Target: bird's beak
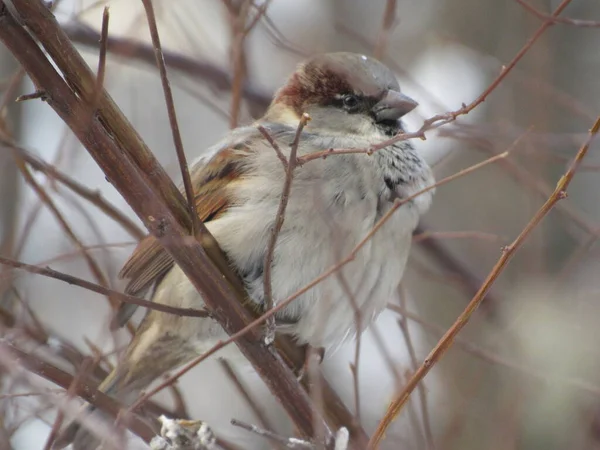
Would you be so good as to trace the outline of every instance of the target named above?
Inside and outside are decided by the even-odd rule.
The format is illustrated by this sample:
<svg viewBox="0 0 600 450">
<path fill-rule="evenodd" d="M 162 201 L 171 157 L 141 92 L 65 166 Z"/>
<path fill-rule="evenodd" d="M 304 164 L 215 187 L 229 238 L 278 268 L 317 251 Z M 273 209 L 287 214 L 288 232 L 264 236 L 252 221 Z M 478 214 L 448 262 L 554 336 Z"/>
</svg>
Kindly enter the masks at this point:
<svg viewBox="0 0 600 450">
<path fill-rule="evenodd" d="M 377 122 L 393 120 L 397 120 L 414 109 L 418 104 L 415 100 L 397 91 L 392 90 L 388 90 L 384 97 L 372 108 Z"/>
</svg>

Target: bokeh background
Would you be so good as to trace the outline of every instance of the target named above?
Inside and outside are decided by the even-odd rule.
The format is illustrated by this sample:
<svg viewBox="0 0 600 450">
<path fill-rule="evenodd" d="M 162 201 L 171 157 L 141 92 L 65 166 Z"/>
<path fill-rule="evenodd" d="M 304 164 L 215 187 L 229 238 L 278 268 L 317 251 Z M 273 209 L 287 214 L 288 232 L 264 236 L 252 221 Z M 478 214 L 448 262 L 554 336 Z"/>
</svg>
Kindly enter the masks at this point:
<svg viewBox="0 0 600 450">
<path fill-rule="evenodd" d="M 550 193 L 581 144 L 600 109 L 600 28 L 559 22 L 546 31 L 503 82 L 472 112 L 414 142 L 441 178 L 511 148 L 510 157 L 438 188 L 432 210 L 421 221 L 426 233 L 417 236 L 403 285 L 390 301 L 397 309 L 386 311 L 363 339 L 358 372 L 362 424 L 371 433 L 394 395 L 466 305 L 507 244 L 516 237 Z M 568 193 L 528 239 L 448 354 L 435 366 L 389 433 L 382 448 L 437 449 L 600 449 L 600 291 L 597 237 L 600 232 L 599 188 L 600 146 L 594 142 Z M 413 131 L 432 115 L 454 110 L 478 97 L 544 22 L 514 0 L 368 0 L 273 0 L 243 43 L 243 57 L 246 74 L 238 123 L 247 123 L 264 111 L 264 102 L 305 56 L 325 51 L 354 51 L 377 56 L 396 70 L 404 91 L 421 103 L 406 121 Z M 249 22 L 263 3 L 228 0 L 154 0 L 164 50 L 174 58 L 199 64 L 190 68 L 180 63 L 168 69 L 187 158 L 199 156 L 231 127 L 232 96 L 230 86 L 236 22 L 231 13 L 249 3 Z M 56 4 L 56 13 L 93 69 L 97 66 L 99 30 L 104 6 L 110 5 L 110 35 L 122 41 L 109 51 L 105 86 L 170 174 L 179 181 L 178 168 L 158 73 L 153 60 L 140 51 L 151 42 L 141 2 L 130 0 L 96 1 L 64 0 Z M 0 45 L 0 89 L 3 93 L 2 126 L 18 143 L 92 189 L 137 221 L 134 214 L 50 107 L 37 99 L 15 104 L 15 96 L 35 91 L 27 77 L 13 78 L 20 68 L 5 48 Z M 88 279 L 93 279 L 78 250 L 34 192 L 26 186 L 15 165 L 13 151 L 0 144 L 0 254 Z M 89 342 L 108 352 L 115 348 L 115 339 L 106 331 L 111 312 L 104 297 L 60 282 L 0 267 L 0 307 L 19 316 L 27 305 L 50 332 L 89 354 Z M 216 432 L 245 449 L 271 448 L 271 443 L 229 424 L 232 417 L 256 424 L 256 416 L 223 371 L 216 357 L 184 376 L 179 382 L 190 416 L 207 421 Z M 37 389 L 45 395 L 30 395 L 32 386 L 0 374 L 0 448 L 43 449 L 62 393 L 38 378 Z M 51 179 L 35 174 L 116 289 L 124 288 L 116 275 L 136 240 L 108 217 Z M 355 344 L 351 342 L 324 360 L 325 374 L 353 412 L 355 403 L 351 368 Z M 275 430 L 285 436 L 293 433 L 281 408 L 250 369 L 240 373 Z M 600 22 L 600 4 L 592 0 L 573 0 L 561 16 Z M 560 2 L 553 0 L 527 0 L 538 11 L 549 14 Z M 173 397 L 166 392 L 159 398 L 170 406 Z M 7 337 L 16 331 L 3 325 L 0 329 Z"/>
</svg>

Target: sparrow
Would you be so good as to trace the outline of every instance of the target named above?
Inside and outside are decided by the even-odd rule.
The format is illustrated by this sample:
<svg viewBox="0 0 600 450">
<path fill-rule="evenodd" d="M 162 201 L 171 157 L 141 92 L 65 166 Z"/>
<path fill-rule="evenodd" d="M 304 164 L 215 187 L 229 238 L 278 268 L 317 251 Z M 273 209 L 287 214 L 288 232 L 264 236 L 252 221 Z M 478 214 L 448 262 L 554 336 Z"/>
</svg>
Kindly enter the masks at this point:
<svg viewBox="0 0 600 450">
<path fill-rule="evenodd" d="M 198 216 L 217 241 L 246 287 L 249 297 L 259 308 L 264 306 L 264 262 L 286 178 L 283 162 L 258 126 L 263 128 L 288 158 L 302 115 L 307 113 L 311 119 L 302 130 L 297 148 L 298 158 L 329 149 L 367 149 L 405 131 L 400 118 L 417 107 L 417 102 L 402 93 L 394 73 L 376 59 L 355 53 L 329 53 L 315 56 L 301 64 L 275 95 L 265 115 L 251 125 L 235 129 L 191 165 L 190 170 Z M 430 167 L 408 141 L 400 141 L 372 153 L 340 154 L 312 160 L 295 168 L 285 216 L 273 253 L 271 279 L 273 303 L 286 299 L 352 252 L 398 199 L 405 199 L 435 183 Z M 412 232 L 432 202 L 433 190 L 429 190 L 404 203 L 337 274 L 322 281 L 276 314 L 276 330 L 293 336 L 298 343 L 330 351 L 368 326 L 386 306 L 402 278 L 410 248 Z M 183 317 L 149 310 L 116 368 L 100 386 L 101 390 L 130 404 L 142 389 L 164 373 L 206 352 L 228 336 L 218 323 L 210 318 Z M 126 293 L 141 296 L 150 291 L 154 302 L 185 308 L 204 308 L 203 299 L 182 271 L 154 237 L 150 235 L 141 241 L 119 274 L 128 281 Z M 118 316 L 121 323 L 127 322 L 133 312 L 131 305 L 124 305 Z M 227 346 L 224 357 L 243 358 L 235 346 Z M 88 441 L 81 439 L 78 448 L 93 448 Z M 75 424 L 65 436 L 75 436 Z M 360 329 L 357 325 L 357 310 L 360 315 Z"/>
</svg>

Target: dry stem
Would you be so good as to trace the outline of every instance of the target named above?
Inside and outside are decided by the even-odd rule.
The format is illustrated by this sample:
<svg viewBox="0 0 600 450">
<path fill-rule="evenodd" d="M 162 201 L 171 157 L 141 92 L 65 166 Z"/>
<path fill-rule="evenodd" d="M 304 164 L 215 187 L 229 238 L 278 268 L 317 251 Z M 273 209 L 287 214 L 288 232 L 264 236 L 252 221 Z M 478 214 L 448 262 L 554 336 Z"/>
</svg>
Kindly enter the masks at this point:
<svg viewBox="0 0 600 450">
<path fill-rule="evenodd" d="M 430 353 L 405 387 L 392 402 L 369 443 L 369 449 L 377 448 L 387 429 L 398 415 L 414 390 L 429 371 L 441 358 L 451 346 L 457 334 L 462 330 L 485 297 L 488 291 L 526 239 L 542 220 L 559 201 L 567 196 L 566 191 L 588 149 L 591 142 L 600 128 L 600 115 L 596 120 L 590 131 L 587 141 L 582 145 L 566 173 L 560 178 L 554 191 L 515 240 L 508 246 L 504 247 L 502 255 L 478 291 L 465 309 Z"/>
</svg>

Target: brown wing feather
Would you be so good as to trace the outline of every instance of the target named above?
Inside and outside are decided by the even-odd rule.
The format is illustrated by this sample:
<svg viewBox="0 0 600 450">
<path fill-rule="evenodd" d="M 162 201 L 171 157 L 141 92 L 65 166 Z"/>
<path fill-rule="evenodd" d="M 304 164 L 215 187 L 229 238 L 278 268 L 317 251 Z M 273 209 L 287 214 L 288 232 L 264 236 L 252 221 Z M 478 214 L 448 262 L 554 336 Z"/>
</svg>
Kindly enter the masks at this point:
<svg viewBox="0 0 600 450">
<path fill-rule="evenodd" d="M 241 143 L 232 147 L 223 148 L 205 164 L 199 163 L 191 169 L 192 181 L 194 185 L 196 208 L 200 220 L 206 223 L 217 218 L 226 211 L 231 202 L 231 192 L 228 188 L 233 180 L 239 179 L 245 171 L 244 158 L 249 154 L 250 149 Z M 121 278 L 130 279 L 125 291 L 132 295 L 143 295 L 152 285 L 169 271 L 175 262 L 152 235 L 148 235 L 139 244 L 123 267 L 119 275 Z M 127 322 L 136 309 L 136 305 L 122 304 L 114 323 L 121 326 Z"/>
</svg>

